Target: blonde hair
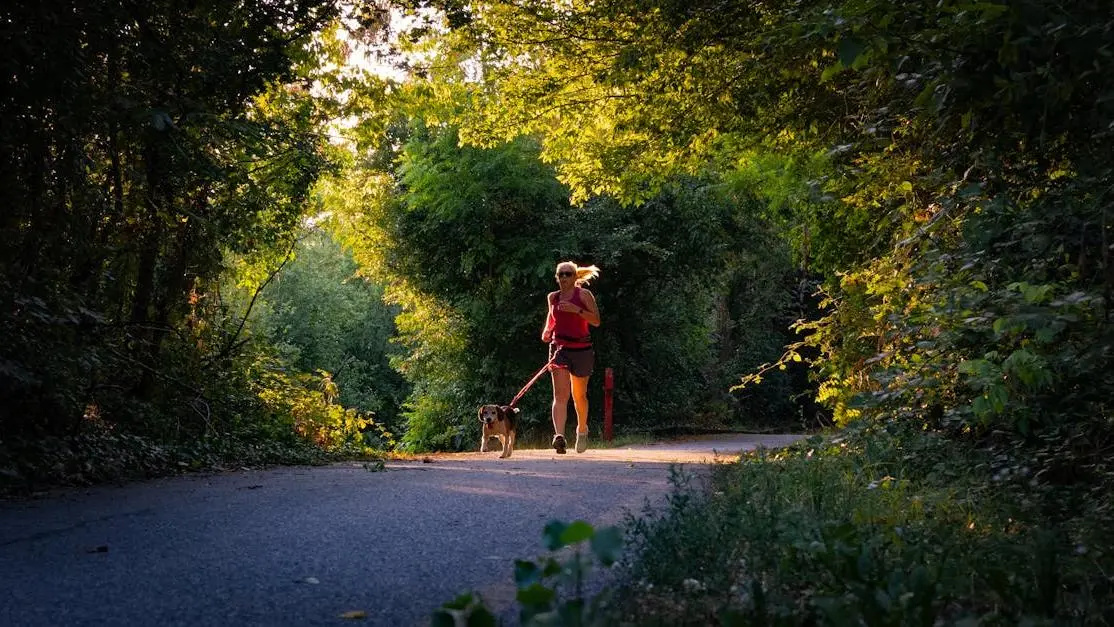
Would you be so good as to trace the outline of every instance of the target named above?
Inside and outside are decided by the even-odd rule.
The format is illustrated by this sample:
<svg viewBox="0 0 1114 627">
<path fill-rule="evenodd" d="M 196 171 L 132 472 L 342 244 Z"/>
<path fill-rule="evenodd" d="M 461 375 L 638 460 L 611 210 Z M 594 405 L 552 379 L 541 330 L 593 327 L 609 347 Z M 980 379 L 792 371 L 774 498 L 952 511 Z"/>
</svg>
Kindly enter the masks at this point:
<svg viewBox="0 0 1114 627">
<path fill-rule="evenodd" d="M 559 270 L 562 266 L 572 266 L 576 276 L 575 284 L 579 286 L 586 285 L 592 280 L 598 277 L 600 272 L 598 267 L 593 265 L 582 267 L 578 266 L 575 262 L 569 261 L 564 261 L 557 264 Z"/>
</svg>

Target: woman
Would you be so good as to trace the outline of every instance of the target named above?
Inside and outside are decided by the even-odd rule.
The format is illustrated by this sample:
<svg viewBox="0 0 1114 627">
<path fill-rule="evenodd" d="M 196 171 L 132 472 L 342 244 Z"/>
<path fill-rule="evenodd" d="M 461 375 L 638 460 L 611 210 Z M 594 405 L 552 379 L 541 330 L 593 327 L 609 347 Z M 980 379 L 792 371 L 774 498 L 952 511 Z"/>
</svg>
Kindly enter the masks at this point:
<svg viewBox="0 0 1114 627">
<path fill-rule="evenodd" d="M 578 267 L 574 262 L 566 261 L 556 265 L 556 279 L 560 289 L 547 295 L 548 315 L 541 337 L 542 341 L 550 344 L 551 374 L 553 387 L 552 420 L 555 433 L 552 444 L 558 454 L 566 454 L 566 444 L 564 433 L 568 401 L 571 393 L 577 415 L 576 450 L 580 454 L 587 449 L 588 431 L 587 421 L 588 415 L 587 385 L 593 368 L 594 355 L 588 326 L 600 326 L 600 318 L 594 297 L 591 292 L 581 286 L 598 276 L 600 270 L 596 266 Z"/>
</svg>

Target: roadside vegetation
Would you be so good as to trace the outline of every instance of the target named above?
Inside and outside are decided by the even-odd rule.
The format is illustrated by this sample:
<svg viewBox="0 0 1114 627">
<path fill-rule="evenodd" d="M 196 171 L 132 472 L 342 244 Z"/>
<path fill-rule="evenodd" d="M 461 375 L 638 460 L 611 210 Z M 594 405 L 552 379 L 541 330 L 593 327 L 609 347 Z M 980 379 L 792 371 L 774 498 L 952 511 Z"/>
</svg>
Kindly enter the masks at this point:
<svg viewBox="0 0 1114 627">
<path fill-rule="evenodd" d="M 668 513 L 631 520 L 629 541 L 640 558 L 630 571 L 612 624 L 665 625 L 765 625 L 1110 624 L 1112 559 L 1107 534 L 1112 519 L 1107 506 L 1034 478 L 1034 466 L 934 436 L 859 426 L 832 438 L 814 437 L 787 450 L 747 454 L 740 464 L 716 466 L 706 486 L 684 486 L 672 496 Z"/>
</svg>

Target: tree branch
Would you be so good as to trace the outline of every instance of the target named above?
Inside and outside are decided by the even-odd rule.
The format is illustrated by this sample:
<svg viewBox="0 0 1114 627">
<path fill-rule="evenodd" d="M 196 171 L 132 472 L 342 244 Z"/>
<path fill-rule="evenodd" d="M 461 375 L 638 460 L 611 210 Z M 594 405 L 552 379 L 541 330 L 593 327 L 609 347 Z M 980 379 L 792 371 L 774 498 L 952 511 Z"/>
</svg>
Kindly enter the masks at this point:
<svg viewBox="0 0 1114 627">
<path fill-rule="evenodd" d="M 297 244 L 300 240 L 296 236 L 292 241 L 282 261 L 278 266 L 256 289 L 236 330 L 228 340 L 224 347 L 212 361 L 219 361 L 229 356 L 234 349 L 238 347 L 237 341 L 258 298 L 270 282 L 276 277 L 292 258 L 292 255 Z"/>
</svg>

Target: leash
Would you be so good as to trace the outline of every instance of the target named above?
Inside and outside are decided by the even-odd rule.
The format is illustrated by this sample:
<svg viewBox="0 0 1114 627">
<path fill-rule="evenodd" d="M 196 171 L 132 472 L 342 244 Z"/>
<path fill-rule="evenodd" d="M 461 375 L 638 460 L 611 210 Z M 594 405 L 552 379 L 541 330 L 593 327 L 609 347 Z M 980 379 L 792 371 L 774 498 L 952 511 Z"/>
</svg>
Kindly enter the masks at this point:
<svg viewBox="0 0 1114 627">
<path fill-rule="evenodd" d="M 550 369 L 561 349 L 561 346 L 557 346 L 551 358 L 546 363 L 525 385 L 514 397 L 508 406 L 513 409 L 517 403 L 524 395 L 536 382 L 542 375 Z"/>
</svg>

